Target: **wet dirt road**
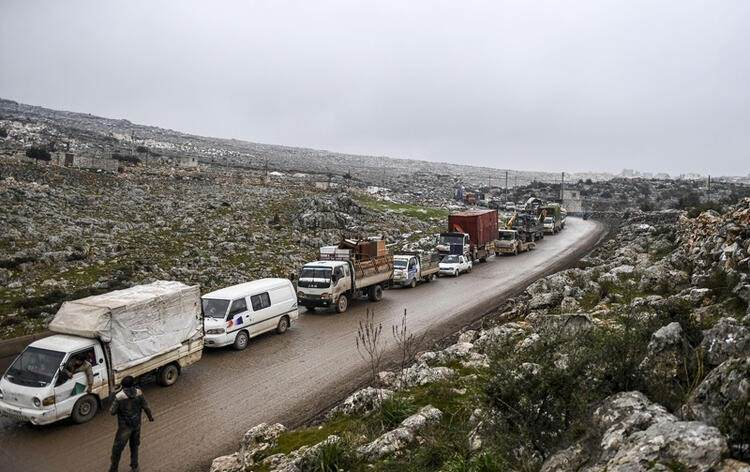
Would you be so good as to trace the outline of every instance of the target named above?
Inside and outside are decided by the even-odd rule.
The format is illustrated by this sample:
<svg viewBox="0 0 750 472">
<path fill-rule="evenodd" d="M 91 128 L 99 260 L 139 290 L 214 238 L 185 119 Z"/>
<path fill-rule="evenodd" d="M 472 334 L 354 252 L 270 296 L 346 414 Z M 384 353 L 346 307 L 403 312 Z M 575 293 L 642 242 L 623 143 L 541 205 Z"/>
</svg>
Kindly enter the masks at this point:
<svg viewBox="0 0 750 472">
<path fill-rule="evenodd" d="M 429 330 L 429 338 L 439 338 L 476 319 L 499 304 L 507 296 L 542 275 L 569 263 L 597 241 L 605 230 L 597 223 L 569 217 L 566 229 L 558 235 L 544 238 L 535 251 L 514 257 L 491 258 L 487 263 L 475 265 L 474 270 L 455 279 L 445 278 L 410 289 L 394 289 L 385 292 L 383 300 L 376 304 L 363 301 L 353 303 L 347 313 L 339 315 L 329 312 L 302 313 L 298 323 L 285 335 L 268 334 L 252 340 L 247 350 L 240 352 L 224 349 L 206 351 L 202 360 L 184 372 L 177 384 L 168 389 L 149 384 L 143 389 L 157 418 L 154 423 L 144 422 L 140 464 L 143 471 L 190 471 L 207 470 L 213 457 L 234 452 L 244 431 L 261 422 L 281 422 L 287 425 L 295 425 L 312 417 L 365 381 L 365 365 L 356 352 L 355 341 L 358 321 L 367 308 L 373 308 L 389 339 L 391 326 L 407 308 L 409 328 L 418 334 Z M 106 471 L 116 426 L 114 418 L 101 412 L 93 421 L 83 425 L 73 425 L 66 421 L 56 425 L 37 427 L 0 420 L 0 471 Z M 128 454 L 125 450 L 119 470 L 128 470 Z"/>
</svg>

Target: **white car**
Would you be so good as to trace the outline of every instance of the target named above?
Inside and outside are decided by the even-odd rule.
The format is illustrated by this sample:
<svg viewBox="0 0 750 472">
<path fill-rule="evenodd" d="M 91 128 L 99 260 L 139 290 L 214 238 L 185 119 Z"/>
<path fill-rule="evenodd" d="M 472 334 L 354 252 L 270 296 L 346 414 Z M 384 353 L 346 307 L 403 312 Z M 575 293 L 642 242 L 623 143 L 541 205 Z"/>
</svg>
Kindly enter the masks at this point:
<svg viewBox="0 0 750 472">
<path fill-rule="evenodd" d="M 204 319 L 205 334 L 204 345 L 208 347 L 219 347 L 231 345 L 237 350 L 242 350 L 247 347 L 249 339 L 263 333 L 274 330 L 281 335 L 298 319 L 297 297 L 292 284 L 288 279 L 268 278 L 228 287 L 201 296 Z"/>
<path fill-rule="evenodd" d="M 471 260 L 462 255 L 448 255 L 442 259 L 439 265 L 439 275 L 448 275 L 456 277 L 464 272 L 471 272 L 473 264 Z"/>
</svg>

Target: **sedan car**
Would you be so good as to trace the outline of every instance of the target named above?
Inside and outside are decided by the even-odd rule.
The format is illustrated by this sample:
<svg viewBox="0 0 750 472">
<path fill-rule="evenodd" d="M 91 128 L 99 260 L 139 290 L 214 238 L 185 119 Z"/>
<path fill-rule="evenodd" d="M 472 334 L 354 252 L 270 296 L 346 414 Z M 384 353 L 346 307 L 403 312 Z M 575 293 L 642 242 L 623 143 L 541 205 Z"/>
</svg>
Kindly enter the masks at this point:
<svg viewBox="0 0 750 472">
<path fill-rule="evenodd" d="M 439 265 L 439 275 L 448 275 L 456 277 L 464 272 L 471 272 L 473 264 L 471 260 L 462 255 L 448 255 L 442 259 Z"/>
</svg>

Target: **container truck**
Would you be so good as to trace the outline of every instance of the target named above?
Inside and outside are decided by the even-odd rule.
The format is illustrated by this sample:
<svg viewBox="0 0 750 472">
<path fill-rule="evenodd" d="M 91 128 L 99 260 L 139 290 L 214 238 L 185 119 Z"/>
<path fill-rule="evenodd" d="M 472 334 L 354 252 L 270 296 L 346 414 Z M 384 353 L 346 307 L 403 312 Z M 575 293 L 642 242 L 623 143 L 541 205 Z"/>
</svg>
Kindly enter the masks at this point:
<svg viewBox="0 0 750 472">
<path fill-rule="evenodd" d="M 394 259 L 385 246 L 385 240 L 367 241 L 345 240 L 338 246 L 327 246 L 320 249 L 320 260 L 303 265 L 299 275 L 297 297 L 299 305 L 311 310 L 320 307 L 334 307 L 337 313 L 345 313 L 351 300 L 367 296 L 372 301 L 382 300 L 383 290 L 389 287 L 392 281 L 394 269 Z"/>
<path fill-rule="evenodd" d="M 448 224 L 448 232 L 441 233 L 437 250 L 441 258 L 450 255 L 463 255 L 471 260 L 478 260 L 485 263 L 488 256 L 494 252 L 494 242 L 498 234 L 498 210 L 489 209 L 462 212 L 449 215 Z"/>
<path fill-rule="evenodd" d="M 398 286 L 414 288 L 419 282 L 428 282 L 435 279 L 439 270 L 439 259 L 438 254 L 424 255 L 414 252 L 401 252 L 394 255 L 394 269 L 393 284 Z"/>
<path fill-rule="evenodd" d="M 160 385 L 169 386 L 175 383 L 184 368 L 200 360 L 203 347 L 203 331 L 199 287 L 170 281 L 157 282 L 63 303 L 49 326 L 54 335 L 32 342 L 14 361 L 0 380 L 0 413 L 20 421 L 27 421 L 37 425 L 52 423 L 70 417 L 76 424 L 91 420 L 105 401 L 119 389 L 122 379 L 127 376 L 138 378 L 153 374 Z M 93 384 L 90 389 L 84 372 L 69 373 L 75 360 L 87 361 L 91 366 Z"/>
</svg>

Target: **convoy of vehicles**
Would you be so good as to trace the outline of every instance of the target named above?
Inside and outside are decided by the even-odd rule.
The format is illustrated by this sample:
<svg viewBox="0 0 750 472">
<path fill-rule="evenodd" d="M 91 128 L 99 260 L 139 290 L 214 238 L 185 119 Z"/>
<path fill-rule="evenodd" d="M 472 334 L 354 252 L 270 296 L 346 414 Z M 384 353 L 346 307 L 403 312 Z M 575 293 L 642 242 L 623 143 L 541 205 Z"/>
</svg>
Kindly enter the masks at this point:
<svg viewBox="0 0 750 472">
<path fill-rule="evenodd" d="M 471 272 L 474 263 L 470 259 L 463 255 L 450 254 L 444 257 L 439 264 L 439 275 L 458 277 L 461 274 Z"/>
<path fill-rule="evenodd" d="M 495 244 L 495 255 L 508 254 L 517 255 L 520 253 L 532 250 L 535 248 L 536 242 L 525 240 L 519 232 L 515 230 L 500 230 L 499 232 L 498 239 Z"/>
<path fill-rule="evenodd" d="M 220 347 L 231 345 L 237 350 L 246 349 L 250 338 L 273 330 L 282 335 L 298 319 L 297 298 L 293 284 L 288 279 L 268 278 L 231 286 L 208 293 L 201 297 L 205 331 L 205 347 Z"/>
<path fill-rule="evenodd" d="M 199 287 L 175 282 L 161 281 L 63 303 L 49 327 L 54 335 L 33 342 L 16 358 L 0 381 L 0 411 L 6 416 L 40 425 L 71 417 L 74 422 L 83 423 L 93 418 L 104 400 L 116 391 L 125 376 L 141 377 L 152 374 L 160 385 L 169 386 L 175 383 L 183 369 L 200 360 L 204 346 Z M 90 362 L 93 375 L 93 385 L 89 393 L 85 372 L 77 372 L 70 376 L 66 373 L 76 358 Z"/>
<path fill-rule="evenodd" d="M 319 307 L 333 307 L 337 313 L 345 313 L 351 301 L 366 296 L 372 301 L 380 301 L 384 290 L 393 285 L 412 288 L 437 276 L 457 276 L 471 271 L 475 260 L 485 262 L 490 254 L 515 254 L 532 250 L 546 227 L 554 234 L 564 227 L 566 214 L 559 205 L 545 205 L 530 199 L 523 211 L 516 210 L 504 229 L 499 229 L 497 210 L 466 211 L 449 215 L 447 232 L 441 233 L 436 253 L 430 255 L 404 252 L 392 256 L 383 239 L 343 240 L 338 246 L 322 246 L 318 260 L 304 265 L 299 274 L 296 291 L 290 280 L 276 278 L 256 280 L 207 293 L 201 297 L 199 287 L 172 281 L 161 281 L 63 303 L 49 327 L 53 335 L 33 342 L 17 357 L 0 380 L 0 414 L 38 425 L 52 423 L 69 417 L 78 424 L 92 419 L 104 402 L 113 396 L 125 376 L 154 377 L 159 385 L 168 386 L 176 382 L 183 369 L 200 360 L 204 347 L 232 346 L 239 350 L 246 348 L 251 338 L 269 331 L 284 333 L 298 318 L 298 305 L 312 311 Z M 90 389 L 84 370 L 71 368 L 79 359 L 91 365 L 93 384 Z"/>
<path fill-rule="evenodd" d="M 303 306 L 309 310 L 313 310 L 318 307 L 333 307 L 337 313 L 344 313 L 352 300 L 366 296 L 372 301 L 382 300 L 383 290 L 389 286 L 393 278 L 394 266 L 393 256 L 386 249 L 384 240 L 368 241 L 345 240 L 338 246 L 328 246 L 321 248 L 319 260 L 304 265 L 299 275 L 297 296 L 299 305 Z"/>
<path fill-rule="evenodd" d="M 409 253 L 403 252 L 398 254 L 394 255 L 394 264 L 393 285 L 397 286 L 414 288 L 419 282 L 428 282 L 435 279 L 439 270 L 439 258 L 436 253 L 429 257 L 415 253 Z"/>
</svg>

